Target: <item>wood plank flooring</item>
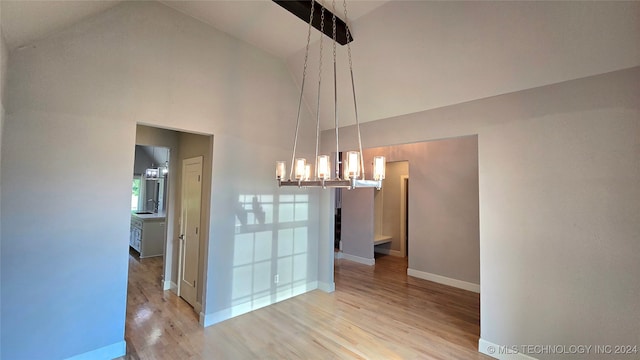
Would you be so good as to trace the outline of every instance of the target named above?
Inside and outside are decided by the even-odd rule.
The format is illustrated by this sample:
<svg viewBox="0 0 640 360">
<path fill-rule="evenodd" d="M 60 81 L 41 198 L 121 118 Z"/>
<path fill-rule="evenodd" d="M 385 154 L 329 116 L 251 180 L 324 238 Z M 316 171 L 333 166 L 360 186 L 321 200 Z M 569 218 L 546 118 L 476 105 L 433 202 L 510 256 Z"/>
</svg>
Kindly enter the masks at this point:
<svg viewBox="0 0 640 360">
<path fill-rule="evenodd" d="M 129 290 L 125 336 L 128 348 L 123 360 L 156 359 L 491 359 L 477 352 L 479 333 L 479 298 L 478 294 L 406 276 L 406 259 L 383 255 L 376 258 L 376 266 L 367 266 L 345 260 L 336 260 L 335 272 L 336 292 L 329 294 L 317 290 L 229 320 L 204 329 L 200 326 L 196 315 L 188 304 L 169 291 L 162 291 L 159 284 L 163 258 L 140 259 L 130 254 Z"/>
</svg>

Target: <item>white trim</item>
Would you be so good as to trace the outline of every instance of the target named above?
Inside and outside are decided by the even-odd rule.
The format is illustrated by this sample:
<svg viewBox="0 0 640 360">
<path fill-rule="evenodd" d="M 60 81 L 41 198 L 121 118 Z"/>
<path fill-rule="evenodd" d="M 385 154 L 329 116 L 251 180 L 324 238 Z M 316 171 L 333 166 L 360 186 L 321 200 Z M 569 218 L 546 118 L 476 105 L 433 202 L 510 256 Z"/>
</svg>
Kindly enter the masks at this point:
<svg viewBox="0 0 640 360">
<path fill-rule="evenodd" d="M 203 308 L 200 302 L 198 301 L 196 301 L 196 303 L 194 307 L 192 308 L 194 308 L 194 312 L 199 313 L 201 313 Z"/>
<path fill-rule="evenodd" d="M 171 290 L 174 292 L 176 292 L 178 288 L 178 285 L 172 281 L 168 280 L 166 280 L 162 282 L 162 290 Z"/>
<path fill-rule="evenodd" d="M 322 282 L 318 282 L 318 289 L 328 293 L 334 292 L 335 290 L 335 284 L 334 282 L 330 283 Z"/>
<path fill-rule="evenodd" d="M 334 252 L 334 259 L 341 259 L 343 258 L 343 254 L 342 251 L 337 251 L 339 252 Z"/>
<path fill-rule="evenodd" d="M 296 286 L 292 288 L 285 288 L 275 293 L 271 293 L 262 297 L 256 298 L 244 303 L 235 305 L 231 307 L 209 314 L 204 314 L 200 311 L 199 318 L 200 323 L 204 328 L 232 318 L 273 304 L 319 288 L 318 287 L 318 281 L 312 281 L 301 285 Z M 274 296 L 277 300 L 273 301 Z"/>
<path fill-rule="evenodd" d="M 400 193 L 401 191 L 400 198 L 400 240 L 399 238 L 400 245 L 399 256 L 406 257 L 407 255 L 406 242 L 408 241 L 406 232 L 407 232 L 406 226 L 408 226 L 407 217 L 407 212 L 406 212 L 408 204 L 407 203 L 407 189 L 405 185 L 405 180 L 409 180 L 409 175 L 401 175 L 400 188 L 401 186 Z"/>
<path fill-rule="evenodd" d="M 375 259 L 369 259 L 345 253 L 343 253 L 342 258 L 346 260 L 357 262 L 363 264 L 373 266 L 371 265 L 375 265 Z"/>
<path fill-rule="evenodd" d="M 407 271 L 407 275 L 419 278 L 454 287 L 470 291 L 477 293 L 480 293 L 480 285 L 468 282 L 439 275 L 408 268 Z"/>
<path fill-rule="evenodd" d="M 499 360 L 537 360 L 537 359 L 525 354 L 516 351 L 508 347 L 499 345 L 493 343 L 480 338 L 478 342 L 478 352 Z"/>
<path fill-rule="evenodd" d="M 112 359 L 120 357 L 126 355 L 126 341 L 123 340 L 119 342 L 96 349 L 77 355 L 67 358 L 67 360 L 82 360 L 105 359 Z"/>
</svg>

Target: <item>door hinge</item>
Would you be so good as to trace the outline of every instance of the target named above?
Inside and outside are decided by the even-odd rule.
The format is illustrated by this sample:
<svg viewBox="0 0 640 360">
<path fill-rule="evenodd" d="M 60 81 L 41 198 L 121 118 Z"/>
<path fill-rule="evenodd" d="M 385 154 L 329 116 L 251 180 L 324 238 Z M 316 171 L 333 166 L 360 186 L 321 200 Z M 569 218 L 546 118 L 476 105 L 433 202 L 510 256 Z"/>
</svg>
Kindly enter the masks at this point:
<svg viewBox="0 0 640 360">
<path fill-rule="evenodd" d="M 200 175 L 198 175 L 198 180 L 196 181 L 200 182 Z"/>
<path fill-rule="evenodd" d="M 197 236 L 198 232 L 198 227 L 196 227 L 195 229 L 195 233 Z"/>
</svg>

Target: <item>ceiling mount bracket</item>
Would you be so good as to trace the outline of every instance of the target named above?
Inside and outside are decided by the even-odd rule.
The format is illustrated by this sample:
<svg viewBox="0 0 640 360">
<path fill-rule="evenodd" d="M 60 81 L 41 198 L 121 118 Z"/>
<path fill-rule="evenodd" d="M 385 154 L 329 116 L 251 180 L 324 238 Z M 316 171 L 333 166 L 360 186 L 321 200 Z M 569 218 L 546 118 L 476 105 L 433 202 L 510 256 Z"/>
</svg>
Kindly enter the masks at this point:
<svg viewBox="0 0 640 360">
<path fill-rule="evenodd" d="M 310 0 L 272 0 L 277 4 L 293 14 L 306 23 L 308 22 L 312 1 Z M 312 26 L 323 33 L 330 38 L 332 38 L 332 18 L 333 14 L 329 10 L 325 8 L 325 26 L 321 29 L 321 6 L 314 7 L 314 14 Z M 343 20 L 336 16 L 336 40 L 341 46 L 353 41 L 353 34 L 350 28 L 349 30 L 349 38 L 347 42 L 346 30 L 347 26 Z"/>
</svg>

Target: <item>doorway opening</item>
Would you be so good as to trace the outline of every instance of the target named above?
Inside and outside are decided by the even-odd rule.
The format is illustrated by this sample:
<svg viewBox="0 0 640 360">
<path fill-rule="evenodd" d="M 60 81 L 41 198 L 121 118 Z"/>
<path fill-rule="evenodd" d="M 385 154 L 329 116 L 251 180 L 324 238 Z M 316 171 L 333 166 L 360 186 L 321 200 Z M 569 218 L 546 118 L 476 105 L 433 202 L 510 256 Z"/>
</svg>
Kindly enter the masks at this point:
<svg viewBox="0 0 640 360">
<path fill-rule="evenodd" d="M 407 258 L 407 275 L 472 291 L 479 292 L 480 262 L 479 243 L 478 142 L 476 135 L 456 138 L 437 140 L 367 149 L 364 156 L 381 153 L 387 157 L 387 174 L 380 193 L 369 196 L 346 196 L 358 192 L 343 192 L 341 232 L 343 247 L 342 258 L 370 265 L 377 264 L 373 254 L 394 255 Z M 395 244 L 382 244 L 371 246 L 374 229 L 383 235 L 392 236 L 387 216 L 392 214 L 399 220 L 393 222 L 399 230 L 393 237 L 399 241 Z M 411 176 L 393 176 L 393 166 L 406 161 L 411 164 Z M 384 207 L 393 198 L 400 202 L 395 211 L 387 211 Z M 380 203 L 384 206 L 382 215 L 370 210 Z"/>
<path fill-rule="evenodd" d="M 374 253 L 390 255 L 405 258 L 407 254 L 408 195 L 409 161 L 395 161 L 386 163 L 386 175 L 382 189 L 374 193 Z"/>
<path fill-rule="evenodd" d="M 180 314 L 186 314 L 198 323 L 204 313 L 202 308 L 205 278 L 204 270 L 206 263 L 205 250 L 208 245 L 210 210 L 211 178 L 213 147 L 213 136 L 196 134 L 159 128 L 139 124 L 136 129 L 136 161 L 134 162 L 131 207 L 131 233 L 129 253 L 130 259 L 129 265 L 126 328 L 130 332 L 124 336 L 133 336 L 139 317 L 157 316 L 157 321 L 161 321 L 165 314 L 145 314 L 145 303 L 139 301 L 152 293 L 170 305 L 181 309 Z M 189 224 L 196 224 L 197 240 L 188 247 L 182 246 L 180 238 L 185 233 L 181 225 L 183 221 L 183 182 L 182 166 L 183 160 L 200 157 L 200 171 L 198 175 L 199 190 L 196 195 L 198 201 L 192 201 L 188 204 L 192 209 Z M 180 270 L 186 269 L 193 285 L 188 295 L 184 287 L 180 289 Z M 147 168 L 159 168 L 162 174 L 158 179 L 148 180 L 144 177 Z M 188 261 L 179 261 L 186 248 L 189 255 Z M 149 225 L 162 224 L 161 228 L 155 232 Z M 146 252 L 149 244 L 157 245 L 152 252 Z M 139 163 L 138 158 L 140 154 L 143 159 L 146 153 L 147 160 Z M 184 308 L 192 309 L 185 313 Z"/>
</svg>

